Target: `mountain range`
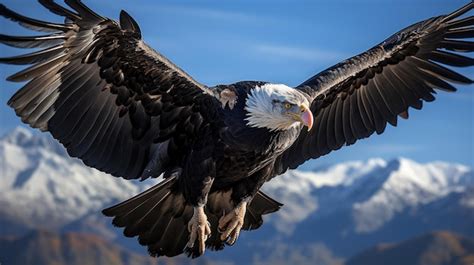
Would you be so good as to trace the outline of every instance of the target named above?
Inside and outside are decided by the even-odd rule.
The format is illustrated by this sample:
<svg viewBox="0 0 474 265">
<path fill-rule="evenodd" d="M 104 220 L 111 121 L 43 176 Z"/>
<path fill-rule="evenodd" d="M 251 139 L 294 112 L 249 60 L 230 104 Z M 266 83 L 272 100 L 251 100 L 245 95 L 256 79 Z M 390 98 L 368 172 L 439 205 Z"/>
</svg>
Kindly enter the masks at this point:
<svg viewBox="0 0 474 265">
<path fill-rule="evenodd" d="M 0 238 L 0 264 L 17 265 L 26 265 L 30 264 L 35 265 L 176 265 L 180 264 L 197 265 L 226 265 L 226 262 L 215 261 L 205 258 L 190 260 L 183 256 L 179 257 L 169 258 L 163 257 L 158 260 L 147 255 L 138 254 L 116 244 L 112 243 L 100 236 L 92 234 L 70 232 L 59 234 L 51 231 L 39 230 L 35 230 L 24 236 L 18 237 L 8 237 Z"/>
<path fill-rule="evenodd" d="M 345 265 L 380 265 L 378 264 L 391 265 L 407 264 L 414 265 L 470 265 L 474 264 L 474 240 L 458 235 L 443 231 L 426 234 L 400 243 L 392 244 L 382 244 L 363 252 L 347 261 Z"/>
<path fill-rule="evenodd" d="M 420 163 L 400 157 L 389 161 L 375 158 L 367 161 L 356 161 L 321 167 L 306 172 L 295 170 L 278 177 L 263 186 L 263 190 L 272 197 L 286 205 L 281 210 L 265 218 L 265 223 L 260 229 L 250 233 L 244 232 L 236 245 L 218 253 L 206 253 L 208 260 L 218 259 L 233 262 L 247 262 L 266 264 L 280 255 L 279 261 L 291 258 L 302 261 L 319 261 L 319 264 L 341 264 L 343 260 L 383 242 L 394 242 L 403 241 L 436 230 L 448 230 L 467 237 L 474 237 L 474 173 L 472 167 L 444 162 Z M 115 178 L 85 166 L 79 160 L 69 158 L 63 147 L 46 134 L 38 134 L 20 126 L 0 139 L 0 237 L 27 238 L 32 234 L 38 235 L 38 231 L 49 231 L 59 238 L 72 234 L 92 234 L 115 245 L 122 251 L 133 251 L 140 255 L 145 253 L 135 240 L 122 237 L 120 230 L 111 226 L 110 221 L 99 213 L 101 209 L 128 198 L 155 184 L 160 180 L 140 182 Z"/>
</svg>

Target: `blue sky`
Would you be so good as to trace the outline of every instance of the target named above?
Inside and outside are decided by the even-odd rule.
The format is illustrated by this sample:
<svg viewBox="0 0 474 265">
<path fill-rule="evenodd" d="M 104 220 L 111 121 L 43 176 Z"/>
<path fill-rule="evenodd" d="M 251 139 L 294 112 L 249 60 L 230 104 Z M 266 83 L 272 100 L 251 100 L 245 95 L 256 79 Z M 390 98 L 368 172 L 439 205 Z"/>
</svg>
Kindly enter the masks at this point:
<svg viewBox="0 0 474 265">
<path fill-rule="evenodd" d="M 351 1 L 347 0 L 303 1 L 185 1 L 105 0 L 97 1 L 83 0 L 100 14 L 117 19 L 120 9 L 126 9 L 139 23 L 145 40 L 199 81 L 208 85 L 236 82 L 242 80 L 263 80 L 295 86 L 309 77 L 341 60 L 366 50 L 397 31 L 417 21 L 437 15 L 448 13 L 466 4 L 468 0 L 431 1 L 425 0 L 373 0 Z M 397 128 L 388 127 L 384 134 L 360 141 L 353 146 L 344 148 L 306 166 L 378 157 L 389 159 L 402 156 L 421 161 L 445 160 L 474 166 L 474 86 L 460 88 L 457 94 L 440 93 L 436 102 L 425 104 L 422 111 L 411 111 L 410 119 L 400 121 Z M 2 65 L 0 69 L 0 134 L 21 124 L 6 104 L 8 99 L 21 85 L 5 82 L 5 78 L 19 68 Z M 61 21 L 57 17 L 49 14 L 34 0 L 2 0 L 1 2 L 13 9 L 37 18 Z M 0 28 L 2 33 L 23 35 L 29 32 L 2 18 Z M 0 56 L 17 54 L 22 51 L 0 46 Z M 473 68 L 462 72 L 474 79 Z"/>
</svg>

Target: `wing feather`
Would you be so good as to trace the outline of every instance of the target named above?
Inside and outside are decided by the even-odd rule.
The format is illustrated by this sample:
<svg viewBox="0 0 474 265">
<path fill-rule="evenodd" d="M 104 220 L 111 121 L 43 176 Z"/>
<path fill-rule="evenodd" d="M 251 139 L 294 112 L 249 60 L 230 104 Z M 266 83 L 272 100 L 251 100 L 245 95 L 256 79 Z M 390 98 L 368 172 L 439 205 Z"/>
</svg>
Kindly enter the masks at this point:
<svg viewBox="0 0 474 265">
<path fill-rule="evenodd" d="M 13 47 L 18 48 L 40 48 L 51 47 L 63 43 L 66 38 L 63 34 L 38 36 L 12 36 L 0 34 L 0 43 Z"/>
<path fill-rule="evenodd" d="M 359 110 L 360 107 L 358 103 L 358 93 L 353 93 L 350 97 L 350 124 L 353 134 L 357 140 L 358 139 L 363 138 L 367 133 L 366 129 L 364 126 Z"/>
<path fill-rule="evenodd" d="M 338 146 L 339 146 L 343 145 L 345 141 L 343 127 L 343 118 L 342 113 L 343 105 L 343 101 L 341 98 L 337 98 L 336 101 L 337 107 L 335 115 L 335 138 Z"/>
<path fill-rule="evenodd" d="M 31 66 L 19 72 L 8 77 L 7 78 L 8 81 L 15 82 L 21 82 L 28 81 L 35 77 L 39 76 L 53 68 L 62 62 L 67 56 L 67 54 L 63 53 L 61 53 L 49 59 L 46 61 L 44 61 Z"/>
<path fill-rule="evenodd" d="M 366 131 L 364 135 L 364 137 L 366 137 L 370 136 L 370 132 L 374 130 L 373 124 L 368 114 L 369 113 L 366 107 L 362 98 L 363 97 L 362 92 L 358 93 L 355 93 L 356 98 L 360 117 Z M 336 104 L 331 104 L 334 105 Z"/>
<path fill-rule="evenodd" d="M 66 17 L 67 18 L 71 20 L 79 20 L 81 19 L 80 15 L 79 15 L 72 11 L 67 9 L 56 3 L 52 0 L 39 0 L 37 1 L 51 12 L 57 15 Z"/>
<path fill-rule="evenodd" d="M 336 139 L 334 138 L 335 132 L 335 119 L 328 119 L 326 133 L 326 137 L 328 145 L 328 146 L 331 150 L 335 150 L 337 147 Z M 329 116 L 334 117 L 335 117 L 337 109 L 337 104 L 332 104 L 330 108 Z"/>
<path fill-rule="evenodd" d="M 343 134 L 344 138 L 348 145 L 349 145 L 353 142 L 355 138 L 352 132 L 350 120 L 350 113 L 351 115 L 350 106 L 350 102 L 349 97 L 347 94 L 346 96 L 343 100 L 342 115 L 342 124 Z"/>
<path fill-rule="evenodd" d="M 61 31 L 65 32 L 71 30 L 72 30 L 72 25 L 63 24 L 59 24 L 48 22 L 38 20 L 23 16 L 9 9 L 1 3 L 0 5 L 0 15 L 11 20 L 28 29 L 45 32 L 54 32 Z"/>
<path fill-rule="evenodd" d="M 456 52 L 470 52 L 474 51 L 474 42 L 469 41 L 451 40 L 445 40 L 441 41 L 438 47 L 440 48 L 444 48 L 444 49 Z"/>
<path fill-rule="evenodd" d="M 453 53 L 440 50 L 435 50 L 426 55 L 427 56 L 423 59 L 429 59 L 442 64 L 455 66 L 460 67 L 474 66 L 474 59 L 468 57 Z"/>
<path fill-rule="evenodd" d="M 321 153 L 327 152 L 328 148 L 327 147 L 327 136 L 326 129 L 328 125 L 328 118 L 330 110 L 331 109 L 327 108 L 322 112 L 319 122 L 320 120 L 321 125 L 318 129 L 317 137 L 318 141 L 316 144 L 318 149 L 319 149 L 319 152 L 323 152 Z"/>
</svg>

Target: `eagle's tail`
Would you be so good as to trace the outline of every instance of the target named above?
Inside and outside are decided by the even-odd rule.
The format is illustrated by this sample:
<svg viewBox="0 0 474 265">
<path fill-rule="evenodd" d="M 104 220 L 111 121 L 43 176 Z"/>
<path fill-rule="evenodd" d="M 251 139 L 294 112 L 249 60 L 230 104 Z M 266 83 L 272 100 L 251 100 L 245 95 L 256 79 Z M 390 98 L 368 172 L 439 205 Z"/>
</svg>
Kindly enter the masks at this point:
<svg viewBox="0 0 474 265">
<path fill-rule="evenodd" d="M 128 237 L 138 236 L 139 244 L 147 246 L 151 256 L 175 256 L 184 253 L 189 236 L 187 225 L 193 214 L 193 208 L 185 202 L 184 196 L 176 188 L 176 181 L 175 177 L 171 177 L 138 195 L 119 204 L 103 210 L 103 214 L 114 218 L 112 222 L 115 226 L 124 227 L 124 235 Z M 211 237 L 206 242 L 206 247 L 215 250 L 223 249 L 225 243 L 220 240 L 220 235 L 217 230 L 219 218 L 226 212 L 231 211 L 230 193 L 217 192 L 209 194 L 206 212 L 212 231 Z M 262 215 L 277 211 L 282 205 L 259 191 L 247 208 L 243 229 L 250 230 L 256 229 L 263 224 Z M 193 249 L 186 249 L 186 253 L 193 258 L 199 256 L 198 247 L 196 243 Z M 230 198 L 225 200 L 222 196 Z"/>
<path fill-rule="evenodd" d="M 153 256 L 175 256 L 181 254 L 187 242 L 189 234 L 187 230 L 186 225 L 193 213 L 192 207 L 186 204 L 183 196 L 179 193 L 174 191 L 176 186 L 175 177 L 171 177 L 128 200 L 106 209 L 102 211 L 105 216 L 114 217 L 112 224 L 118 227 L 124 227 L 124 235 L 128 237 L 133 237 L 138 236 L 139 244 L 148 246 L 149 253 Z"/>
</svg>

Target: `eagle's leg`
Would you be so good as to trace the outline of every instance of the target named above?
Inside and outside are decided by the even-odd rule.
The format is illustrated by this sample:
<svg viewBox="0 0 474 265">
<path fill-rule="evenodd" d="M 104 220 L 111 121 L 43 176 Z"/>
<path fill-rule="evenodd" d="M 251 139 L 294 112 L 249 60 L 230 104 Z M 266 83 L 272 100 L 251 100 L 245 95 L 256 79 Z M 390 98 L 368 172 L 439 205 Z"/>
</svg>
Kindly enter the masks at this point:
<svg viewBox="0 0 474 265">
<path fill-rule="evenodd" d="M 239 203 L 237 205 L 234 209 L 225 215 L 220 218 L 219 223 L 219 231 L 222 231 L 221 236 L 221 240 L 226 242 L 230 245 L 234 244 L 238 238 L 241 230 L 244 223 L 244 219 L 248 202 L 248 199 L 244 199 Z"/>
<path fill-rule="evenodd" d="M 200 256 L 205 253 L 206 243 L 211 233 L 211 228 L 206 215 L 204 208 L 207 203 L 208 195 L 214 181 L 215 173 L 215 161 L 209 157 L 213 152 L 212 150 L 213 146 L 211 141 L 213 141 L 213 137 L 201 137 L 202 142 L 196 142 L 192 149 L 193 155 L 188 158 L 179 178 L 185 201 L 189 205 L 193 206 L 193 214 L 187 226 L 189 233 L 189 239 L 184 251 L 194 258 Z"/>
<path fill-rule="evenodd" d="M 197 241 L 199 251 L 201 254 L 204 253 L 205 247 L 205 242 L 211 233 L 210 223 L 208 222 L 207 217 L 204 211 L 204 206 L 195 206 L 193 215 L 191 219 L 188 223 L 188 230 L 190 233 L 190 238 L 187 244 L 187 248 L 193 248 L 196 241 Z"/>
<path fill-rule="evenodd" d="M 234 186 L 232 189 L 231 199 L 234 203 L 236 205 L 234 209 L 219 219 L 219 231 L 222 231 L 220 239 L 230 245 L 234 244 L 238 238 L 241 230 L 243 226 L 248 204 L 265 182 L 269 174 L 273 168 L 271 167 L 265 167 L 246 178 Z"/>
</svg>

